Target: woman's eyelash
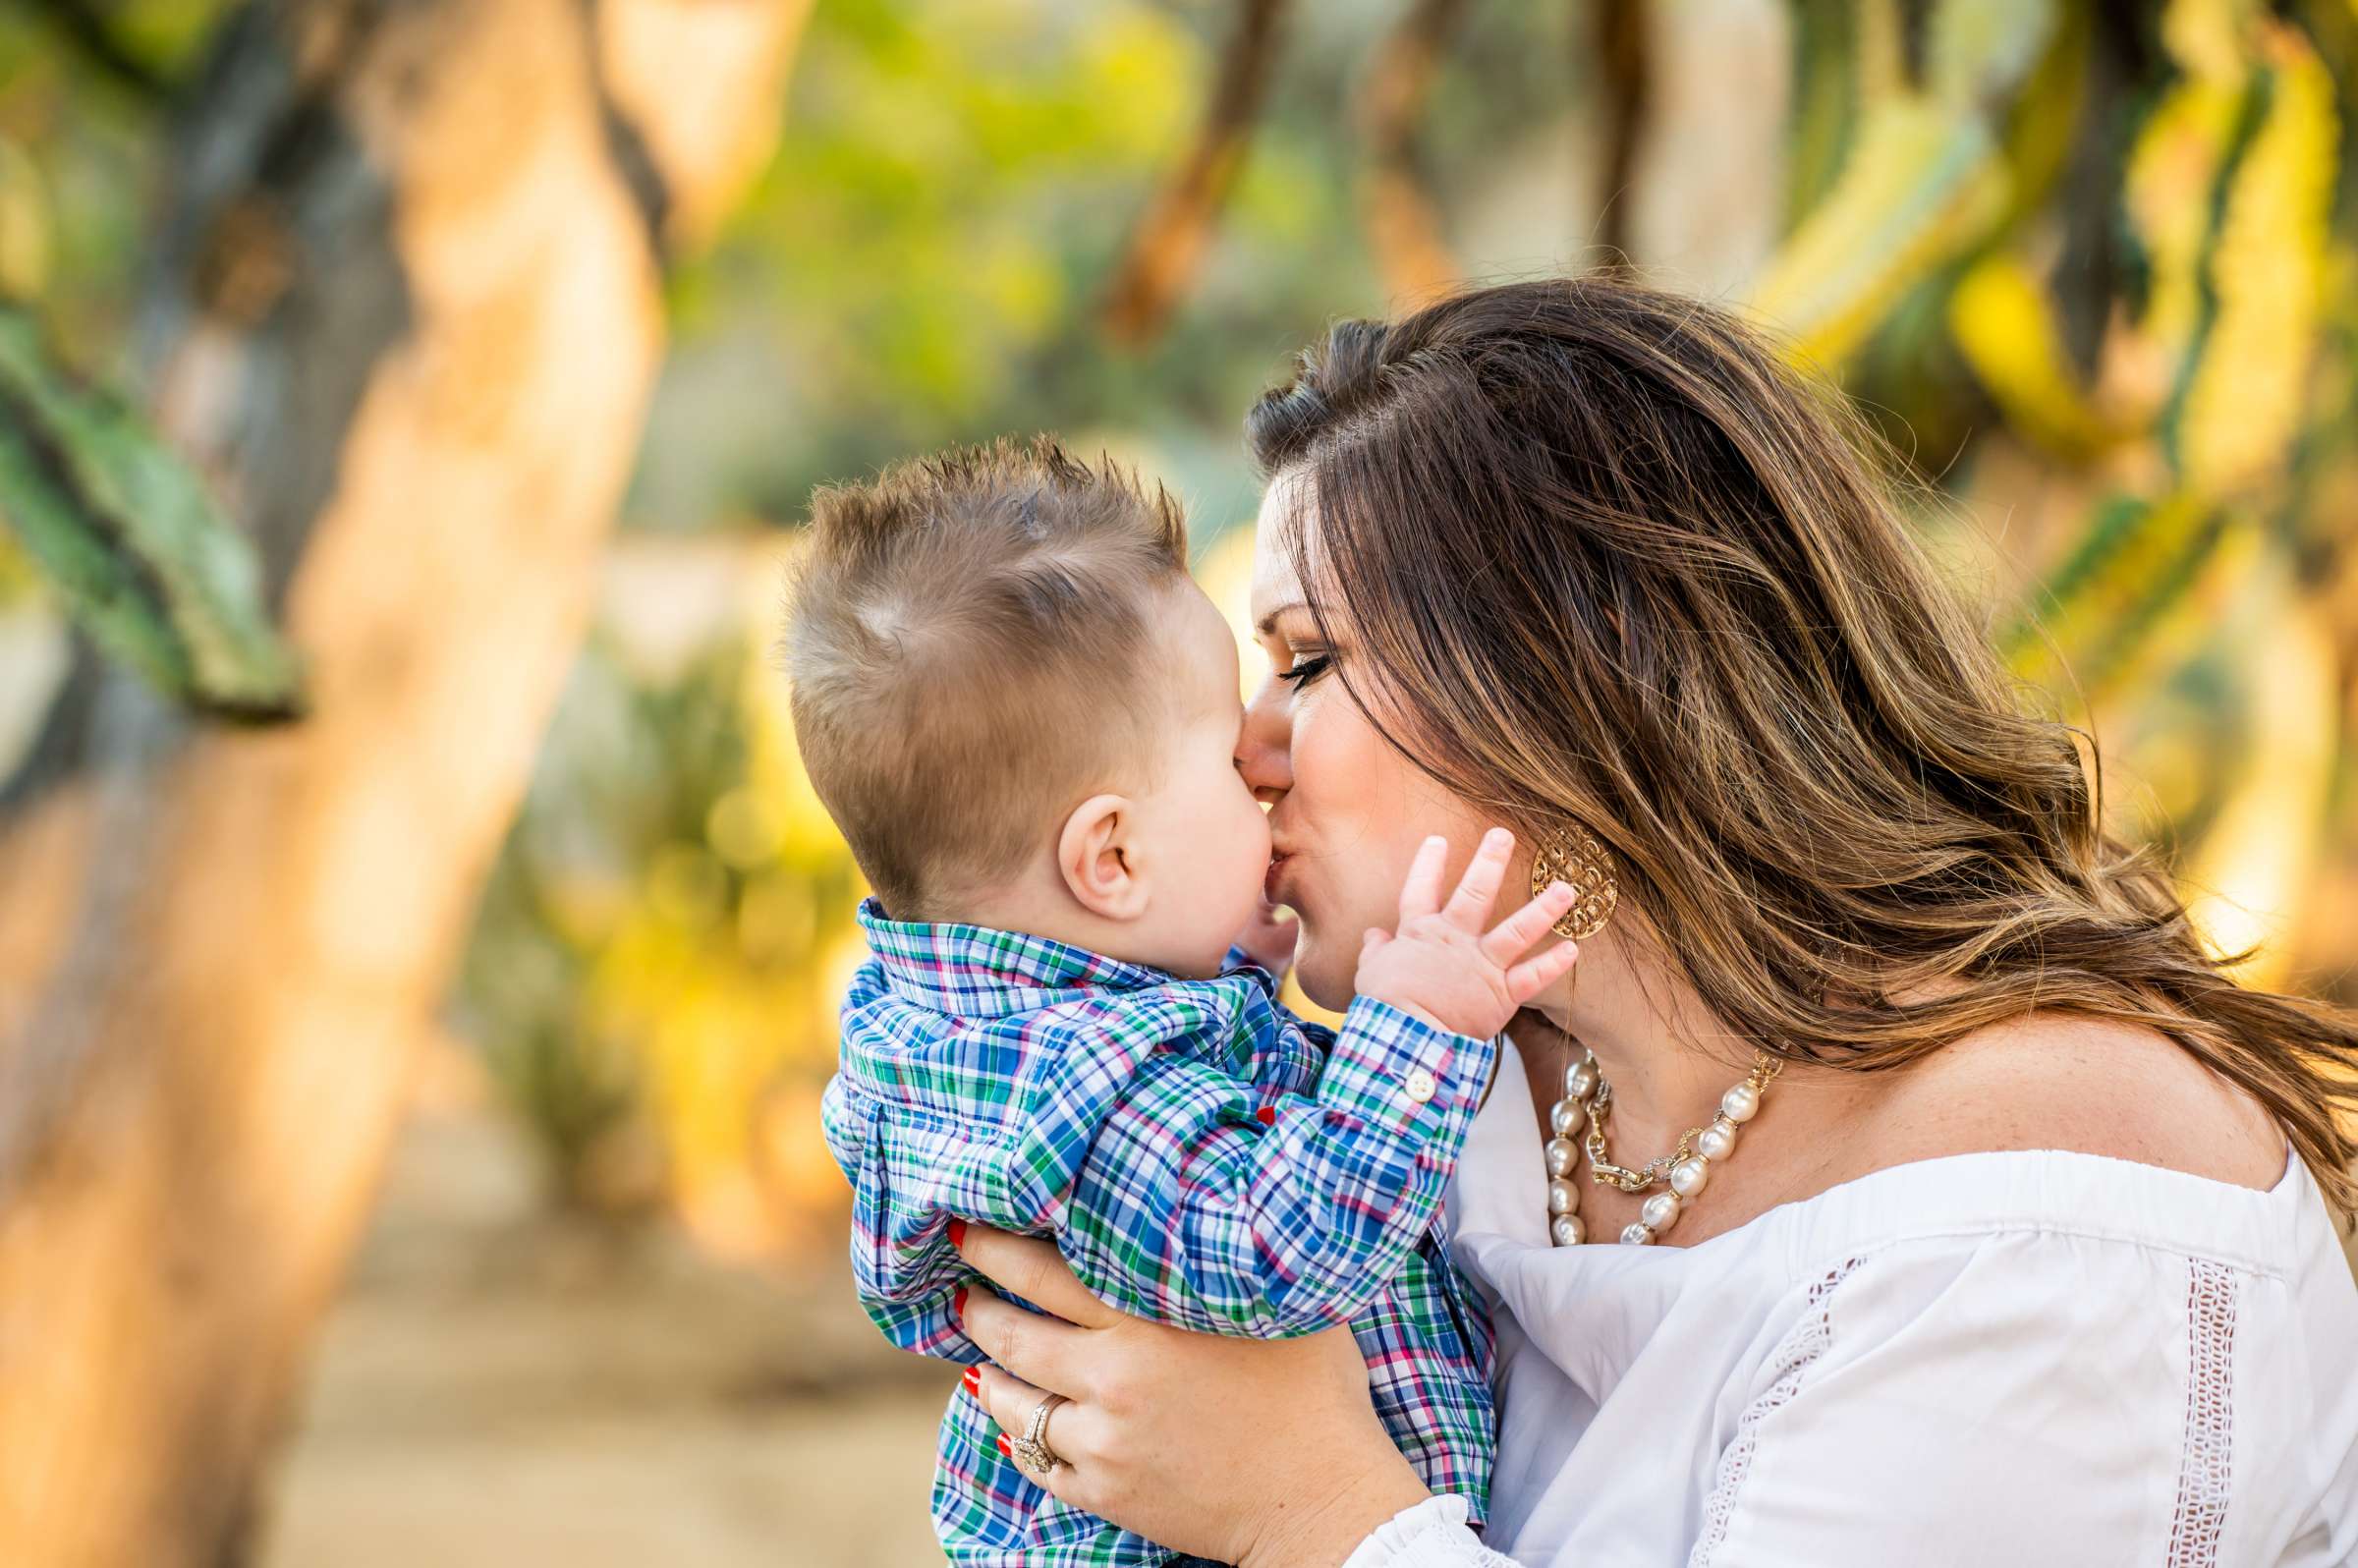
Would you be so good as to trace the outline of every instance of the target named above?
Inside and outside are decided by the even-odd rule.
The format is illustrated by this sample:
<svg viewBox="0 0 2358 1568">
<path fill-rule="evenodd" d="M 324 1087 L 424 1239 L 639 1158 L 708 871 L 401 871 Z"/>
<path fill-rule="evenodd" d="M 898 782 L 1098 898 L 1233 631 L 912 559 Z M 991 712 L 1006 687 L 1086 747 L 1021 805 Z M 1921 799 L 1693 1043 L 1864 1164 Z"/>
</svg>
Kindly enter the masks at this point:
<svg viewBox="0 0 2358 1568">
<path fill-rule="evenodd" d="M 1278 678 L 1293 684 L 1298 688 L 1314 680 L 1331 664 L 1331 655 L 1320 655 L 1316 657 L 1298 658 L 1289 670 L 1277 672 Z"/>
</svg>

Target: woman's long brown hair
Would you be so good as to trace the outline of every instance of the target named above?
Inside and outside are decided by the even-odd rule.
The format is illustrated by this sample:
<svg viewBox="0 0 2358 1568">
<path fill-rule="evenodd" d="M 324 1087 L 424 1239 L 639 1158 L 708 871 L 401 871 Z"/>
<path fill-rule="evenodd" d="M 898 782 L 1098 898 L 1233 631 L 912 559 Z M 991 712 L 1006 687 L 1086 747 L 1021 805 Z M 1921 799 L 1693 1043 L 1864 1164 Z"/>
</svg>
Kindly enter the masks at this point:
<svg viewBox="0 0 2358 1568">
<path fill-rule="evenodd" d="M 2271 1109 L 2337 1209 L 2358 1209 L 2347 1113 L 2358 1108 L 2358 1020 L 2320 1003 L 2238 985 L 2202 944 L 2161 862 L 2108 836 L 2076 730 L 2027 711 L 1983 630 L 1939 584 L 1897 512 L 1887 465 L 1856 413 L 1788 370 L 1758 337 L 1717 308 L 1600 275 L 1495 286 L 1442 301 L 1393 322 L 1344 320 L 1250 412 L 1247 438 L 1265 476 L 1304 482 L 1318 536 L 1295 530 L 1295 561 L 1322 635 L 1345 626 L 1364 662 L 1353 690 L 1403 756 L 1524 836 L 1576 819 L 1616 853 L 1622 889 L 1708 1006 L 1735 1034 L 1783 1058 L 1863 1071 L 1900 1068 L 1980 1028 L 2043 1009 L 2152 1027 Z"/>
</svg>

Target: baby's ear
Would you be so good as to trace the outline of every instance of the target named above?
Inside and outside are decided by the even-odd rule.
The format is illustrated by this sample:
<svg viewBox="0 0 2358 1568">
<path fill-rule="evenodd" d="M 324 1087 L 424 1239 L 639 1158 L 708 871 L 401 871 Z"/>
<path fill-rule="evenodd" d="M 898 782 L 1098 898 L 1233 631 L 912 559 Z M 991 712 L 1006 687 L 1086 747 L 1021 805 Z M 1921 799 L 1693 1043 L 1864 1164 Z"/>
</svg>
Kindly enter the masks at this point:
<svg viewBox="0 0 2358 1568">
<path fill-rule="evenodd" d="M 1146 913 L 1148 890 L 1135 855 L 1136 803 L 1119 794 L 1099 794 L 1082 802 L 1066 818 L 1056 848 L 1057 868 L 1071 896 L 1094 914 L 1111 921 L 1132 921 Z"/>
</svg>

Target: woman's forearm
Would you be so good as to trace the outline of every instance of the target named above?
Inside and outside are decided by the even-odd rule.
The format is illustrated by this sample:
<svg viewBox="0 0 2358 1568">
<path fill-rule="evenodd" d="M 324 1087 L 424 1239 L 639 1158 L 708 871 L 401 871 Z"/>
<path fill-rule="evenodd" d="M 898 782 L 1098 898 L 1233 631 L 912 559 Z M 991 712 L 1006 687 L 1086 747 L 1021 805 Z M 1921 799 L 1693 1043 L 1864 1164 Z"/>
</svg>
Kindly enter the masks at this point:
<svg viewBox="0 0 2358 1568">
<path fill-rule="evenodd" d="M 1340 1568 L 1371 1536 L 1401 1512 L 1432 1496 L 1413 1471 L 1395 1452 L 1392 1464 L 1373 1470 L 1329 1497 L 1302 1499 L 1276 1509 L 1269 1520 L 1265 1535 L 1238 1559 L 1237 1568 Z"/>
<path fill-rule="evenodd" d="M 990 1361 L 971 1387 L 1003 1435 L 1025 1429 L 1051 1391 L 1066 1401 L 1047 1439 L 1064 1462 L 1035 1479 L 1056 1499 L 1183 1551 L 1252 1568 L 1340 1568 L 1367 1540 L 1429 1497 L 1427 1486 L 1376 1419 L 1366 1359 L 1348 1328 L 1269 1341 L 1192 1332 L 1122 1314 L 1089 1293 L 1050 1242 L 972 1225 L 957 1243 L 961 1256 L 986 1278 L 1042 1310 L 1029 1313 L 979 1282 L 964 1305 L 965 1330 Z M 1439 1499 L 1462 1522 L 1466 1499 L 1451 1491 Z"/>
</svg>

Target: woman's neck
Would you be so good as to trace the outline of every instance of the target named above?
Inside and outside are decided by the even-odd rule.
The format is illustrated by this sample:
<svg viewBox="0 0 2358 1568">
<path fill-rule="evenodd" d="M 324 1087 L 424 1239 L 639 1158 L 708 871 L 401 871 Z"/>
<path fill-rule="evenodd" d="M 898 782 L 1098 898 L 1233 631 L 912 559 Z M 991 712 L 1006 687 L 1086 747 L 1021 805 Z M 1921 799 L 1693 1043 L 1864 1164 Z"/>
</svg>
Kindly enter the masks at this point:
<svg viewBox="0 0 2358 1568">
<path fill-rule="evenodd" d="M 1531 1005 L 1594 1054 L 1612 1092 L 1610 1131 L 1616 1163 L 1640 1164 L 1669 1150 L 1683 1132 L 1711 1121 L 1724 1092 L 1748 1073 L 1753 1049 L 1729 1031 L 1652 946 L 1609 927 L 1585 943 L 1574 970 L 1535 998 Z M 1561 1092 L 1558 1083 L 1534 1084 L 1544 1104 Z"/>
</svg>

